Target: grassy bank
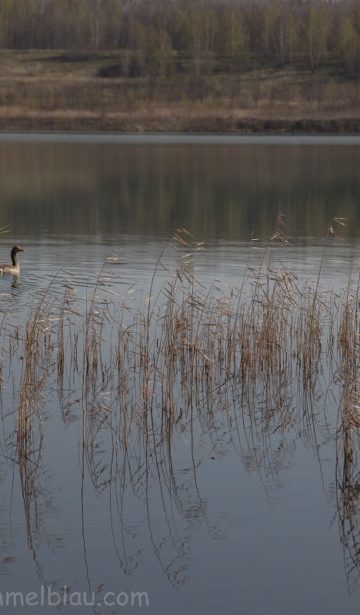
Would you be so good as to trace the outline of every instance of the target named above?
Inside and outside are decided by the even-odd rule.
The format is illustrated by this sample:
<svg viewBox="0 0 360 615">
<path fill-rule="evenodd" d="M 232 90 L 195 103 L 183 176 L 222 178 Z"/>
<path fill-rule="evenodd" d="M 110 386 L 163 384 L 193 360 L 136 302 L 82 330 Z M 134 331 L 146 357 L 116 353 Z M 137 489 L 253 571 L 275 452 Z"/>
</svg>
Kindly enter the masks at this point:
<svg viewBox="0 0 360 615">
<path fill-rule="evenodd" d="M 311 72 L 301 66 L 278 69 L 249 68 L 241 74 L 218 73 L 197 77 L 190 71 L 183 70 L 168 77 L 118 77 L 119 52 L 78 52 L 30 51 L 26 52 L 0 51 L 0 130 L 70 130 L 119 131 L 250 132 L 315 132 L 352 133 L 360 130 L 360 83 L 356 80 L 343 80 L 333 64 Z"/>
</svg>

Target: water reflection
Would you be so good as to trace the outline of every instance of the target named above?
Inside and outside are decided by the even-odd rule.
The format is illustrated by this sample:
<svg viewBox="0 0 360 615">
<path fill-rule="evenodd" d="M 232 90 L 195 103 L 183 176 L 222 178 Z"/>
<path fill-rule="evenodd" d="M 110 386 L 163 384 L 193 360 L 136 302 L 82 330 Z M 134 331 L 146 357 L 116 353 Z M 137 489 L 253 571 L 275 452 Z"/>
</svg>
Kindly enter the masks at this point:
<svg viewBox="0 0 360 615">
<path fill-rule="evenodd" d="M 332 444 L 343 436 L 344 454 L 338 451 L 339 511 L 341 538 L 350 554 L 355 550 L 344 527 L 348 523 L 354 524 L 354 500 L 349 509 L 349 494 L 354 492 L 349 464 L 353 462 L 348 439 L 350 424 L 340 433 L 337 427 L 337 406 L 346 391 L 349 400 L 349 375 L 346 383 L 333 381 L 333 370 L 339 355 L 328 332 L 338 332 L 344 374 L 353 363 L 351 314 L 354 305 L 349 289 L 335 304 L 312 286 L 298 289 L 296 277 L 288 271 L 265 268 L 266 274 L 250 274 L 245 287 L 227 296 L 217 286 L 209 290 L 193 279 L 194 264 L 185 254 L 182 267 L 163 289 L 161 302 L 157 296 L 143 306 L 144 312 L 128 313 L 127 306 L 114 303 L 105 284 L 94 285 L 84 308 L 81 297 L 59 276 L 33 307 L 22 343 L 12 337 L 11 364 L 16 369 L 12 378 L 13 393 L 18 399 L 16 435 L 17 460 L 28 545 L 40 580 L 45 581 L 47 563 L 40 560 L 47 518 L 57 513 L 54 509 L 41 512 L 41 501 L 47 489 L 43 481 L 46 464 L 53 466 L 52 451 L 44 451 L 52 429 L 44 438 L 45 399 L 51 399 L 51 409 L 59 414 L 55 432 L 65 441 L 67 431 L 75 429 L 78 442 L 65 475 L 66 480 L 75 456 L 80 461 L 76 484 L 81 522 L 82 559 L 88 592 L 103 584 L 99 570 L 94 574 L 92 515 L 88 507 L 89 493 L 95 493 L 100 507 L 95 520 L 105 528 L 108 522 L 118 570 L 127 578 L 137 574 L 147 560 L 149 546 L 165 580 L 174 588 L 185 588 L 193 573 L 192 535 L 204 527 L 210 540 L 231 541 L 226 508 L 214 517 L 209 505 L 209 491 L 203 487 L 204 473 L 212 473 L 209 467 L 236 453 L 235 468 L 257 476 L 270 503 L 282 487 L 282 476 L 293 463 L 299 448 L 311 449 L 324 485 L 322 458 L 330 452 Z M 333 407 L 322 399 L 324 370 L 330 370 L 330 379 L 324 384 L 332 391 Z M 132 520 L 135 504 L 142 528 Z M 110 518 L 104 516 L 104 508 L 110 511 Z M 252 288 L 251 301 L 246 294 Z M 55 580 L 61 586 L 61 576 Z"/>
<path fill-rule="evenodd" d="M 153 589 L 151 613 L 194 611 L 201 604 L 207 613 L 239 611 L 238 587 L 251 612 L 262 613 L 270 600 L 253 589 L 258 579 L 283 601 L 274 610 L 292 610 L 293 592 L 283 592 L 284 585 L 297 589 L 299 578 L 287 564 L 290 548 L 296 550 L 297 566 L 319 611 L 327 594 L 331 600 L 326 612 L 335 612 L 347 596 L 338 539 L 344 547 L 345 569 L 350 589 L 355 590 L 360 579 L 358 521 L 358 349 L 358 277 L 357 244 L 358 148 L 259 147 L 132 145 L 25 143 L 0 143 L 0 167 L 3 216 L 27 249 L 20 279 L 1 278 L 2 420 L 3 479 L 1 486 L 14 530 L 10 546 L 3 540 L 2 557 L 17 556 L 10 565 L 30 592 L 35 580 L 103 594 L 119 588 Z M 342 238 L 327 241 L 324 260 L 324 235 L 332 214 L 351 218 Z M 209 239 L 202 250 L 187 237 L 184 246 L 169 245 L 174 226 L 187 226 L 201 239 Z M 340 533 L 329 535 L 327 528 L 336 508 Z M 317 537 L 304 551 L 304 527 Z M 328 576 L 322 581 L 321 569 L 337 580 L 329 587 Z M 16 588 L 16 578 L 9 575 L 9 589 Z M 281 246 L 269 240 L 281 234 Z M 286 218 L 278 218 L 279 204 Z M 335 499 L 328 498 L 335 483 Z"/>
<path fill-rule="evenodd" d="M 180 226 L 188 228 L 200 238 L 248 239 L 252 236 L 270 237 L 279 208 L 285 213 L 293 237 L 323 237 L 329 220 L 337 215 L 351 219 L 350 236 L 358 237 L 360 226 L 358 206 L 360 190 L 358 171 L 360 163 L 360 148 L 355 145 L 344 147 L 333 146 L 223 145 L 125 145 L 105 144 L 100 141 L 91 143 L 0 142 L 0 198 L 2 219 L 19 238 L 51 237 L 58 241 L 78 236 L 112 242 L 118 234 L 145 234 L 167 235 Z"/>
</svg>

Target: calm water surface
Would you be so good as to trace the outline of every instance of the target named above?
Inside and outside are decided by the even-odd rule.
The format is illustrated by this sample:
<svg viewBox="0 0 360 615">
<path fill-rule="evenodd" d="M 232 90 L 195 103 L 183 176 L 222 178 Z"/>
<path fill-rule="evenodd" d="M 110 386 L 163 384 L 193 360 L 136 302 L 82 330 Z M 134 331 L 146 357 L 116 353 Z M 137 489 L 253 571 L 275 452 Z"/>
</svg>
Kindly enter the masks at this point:
<svg viewBox="0 0 360 615">
<path fill-rule="evenodd" d="M 43 441 L 34 484 L 24 486 L 14 444 L 14 412 L 20 403 L 13 382 L 21 370 L 21 355 L 10 360 L 8 347 L 2 346 L 4 384 L 1 399 L 2 424 L 0 478 L 0 557 L 1 591 L 40 592 L 42 585 L 60 591 L 95 593 L 100 604 L 107 592 L 121 593 L 121 606 L 77 606 L 78 595 L 62 610 L 77 613 L 118 613 L 123 612 L 217 614 L 359 613 L 360 567 L 357 523 L 360 512 L 355 498 L 349 518 L 353 542 L 345 540 L 338 509 L 335 431 L 339 399 L 326 383 L 317 400 L 314 420 L 310 429 L 295 398 L 294 421 L 282 428 L 249 425 L 245 419 L 234 424 L 225 411 L 216 415 L 211 425 L 200 418 L 191 430 L 175 429 L 172 469 L 160 460 L 157 471 L 148 468 L 137 451 L 142 437 L 134 435 L 126 461 L 122 442 L 106 429 L 84 462 L 82 444 L 81 390 L 75 381 L 63 406 L 56 385 L 47 389 L 42 405 Z M 321 267 L 321 285 L 338 293 L 360 270 L 360 143 L 355 139 L 233 139 L 140 138 L 19 136 L 0 138 L 0 193 L 1 225 L 9 227 L 1 242 L 2 260 L 7 261 L 12 244 L 23 245 L 21 277 L 0 279 L 0 307 L 9 331 L 21 327 L 46 287 L 55 300 L 70 286 L 79 314 L 90 299 L 100 273 L 107 278 L 100 289 L 115 302 L 123 302 L 131 310 L 147 303 L 154 271 L 153 294 L 158 294 L 174 273 L 185 251 L 171 241 L 176 228 L 186 228 L 205 246 L 194 257 L 195 276 L 205 290 L 213 283 L 224 295 L 241 286 L 246 270 L 258 270 L 269 257 L 274 268 L 286 267 L 295 271 L 300 282 L 316 280 Z M 287 244 L 271 242 L 280 210 L 284 216 Z M 148 593 L 149 607 L 130 606 L 131 591 Z M 335 217 L 346 218 L 346 226 L 336 226 L 337 235 L 326 239 L 328 224 Z M 121 479 L 131 461 L 130 477 Z M 120 401 L 110 412 L 121 413 Z M 41 612 L 55 612 L 46 603 Z"/>
</svg>

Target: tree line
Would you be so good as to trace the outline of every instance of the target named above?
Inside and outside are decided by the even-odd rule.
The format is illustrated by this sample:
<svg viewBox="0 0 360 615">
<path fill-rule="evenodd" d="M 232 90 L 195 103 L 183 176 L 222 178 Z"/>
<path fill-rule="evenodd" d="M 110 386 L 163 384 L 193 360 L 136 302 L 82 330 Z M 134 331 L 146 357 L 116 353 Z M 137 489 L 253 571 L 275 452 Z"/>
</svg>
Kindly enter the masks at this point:
<svg viewBox="0 0 360 615">
<path fill-rule="evenodd" d="M 360 4 L 357 0 L 242 0 L 0 0 L 0 47 L 4 49 L 49 49 L 70 51 L 79 50 L 94 51 L 119 50 L 119 64 L 114 73 L 128 77 L 148 75 L 166 76 L 180 71 L 191 71 L 197 76 L 222 72 L 239 73 L 255 65 L 277 68 L 289 65 L 300 65 L 313 70 L 333 64 L 349 77 L 360 77 Z"/>
</svg>

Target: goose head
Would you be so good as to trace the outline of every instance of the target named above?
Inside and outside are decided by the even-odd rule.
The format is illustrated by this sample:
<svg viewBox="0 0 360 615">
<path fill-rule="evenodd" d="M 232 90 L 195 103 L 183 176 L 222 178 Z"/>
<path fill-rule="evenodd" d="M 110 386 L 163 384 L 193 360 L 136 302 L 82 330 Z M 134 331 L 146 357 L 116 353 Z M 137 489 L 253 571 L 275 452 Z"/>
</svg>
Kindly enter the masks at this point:
<svg viewBox="0 0 360 615">
<path fill-rule="evenodd" d="M 11 251 L 11 257 L 13 265 L 17 264 L 16 263 L 16 256 L 18 252 L 24 252 L 24 249 L 18 246 L 14 246 Z"/>
</svg>

